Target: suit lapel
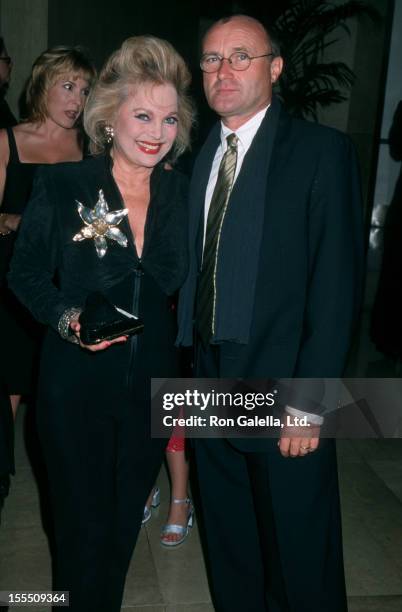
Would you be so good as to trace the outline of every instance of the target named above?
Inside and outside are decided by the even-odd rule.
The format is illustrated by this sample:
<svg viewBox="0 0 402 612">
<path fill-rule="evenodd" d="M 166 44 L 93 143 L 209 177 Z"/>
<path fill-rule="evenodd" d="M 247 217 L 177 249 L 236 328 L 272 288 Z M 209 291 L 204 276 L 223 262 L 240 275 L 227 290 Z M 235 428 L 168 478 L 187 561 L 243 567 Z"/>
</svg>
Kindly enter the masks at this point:
<svg viewBox="0 0 402 612">
<path fill-rule="evenodd" d="M 213 161 L 218 146 L 220 141 L 220 121 L 214 127 L 209 135 L 198 156 L 194 169 L 190 189 L 190 245 L 191 249 L 195 245 L 197 255 L 198 265 L 201 262 L 203 238 L 205 198 L 206 191 Z"/>
<path fill-rule="evenodd" d="M 263 240 L 263 232 L 267 203 L 267 182 L 281 105 L 277 100 L 273 99 L 271 106 L 268 110 L 257 132 L 245 157 L 239 174 L 230 197 L 220 239 L 219 262 L 216 273 L 217 294 L 215 316 L 215 342 L 229 341 L 244 344 L 249 342 L 260 257 L 260 251 Z"/>
<path fill-rule="evenodd" d="M 246 154 L 230 198 L 230 209 L 236 212 L 239 204 L 244 207 L 244 203 L 249 201 L 253 198 L 259 198 L 265 200 L 267 179 L 271 162 L 273 147 L 277 131 L 281 109 L 281 104 L 274 96 L 271 105 L 266 114 L 259 129 L 256 134 L 250 147 Z"/>
</svg>

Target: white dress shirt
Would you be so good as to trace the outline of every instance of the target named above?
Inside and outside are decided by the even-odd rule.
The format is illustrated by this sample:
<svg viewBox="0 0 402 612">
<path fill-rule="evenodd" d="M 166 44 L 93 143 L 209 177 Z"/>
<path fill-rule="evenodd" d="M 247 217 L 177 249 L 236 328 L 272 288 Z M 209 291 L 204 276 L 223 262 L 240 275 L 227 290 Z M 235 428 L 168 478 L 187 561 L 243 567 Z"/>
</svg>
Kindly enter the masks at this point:
<svg viewBox="0 0 402 612">
<path fill-rule="evenodd" d="M 263 120 L 269 105 L 268 105 L 236 130 L 231 130 L 221 122 L 221 141 L 214 158 L 208 183 L 206 191 L 204 215 L 204 242 L 208 213 L 218 175 L 220 164 L 227 148 L 227 143 L 226 139 L 229 134 L 235 133 L 238 138 L 238 146 L 237 161 L 233 185 L 238 177 L 244 158 Z"/>
</svg>

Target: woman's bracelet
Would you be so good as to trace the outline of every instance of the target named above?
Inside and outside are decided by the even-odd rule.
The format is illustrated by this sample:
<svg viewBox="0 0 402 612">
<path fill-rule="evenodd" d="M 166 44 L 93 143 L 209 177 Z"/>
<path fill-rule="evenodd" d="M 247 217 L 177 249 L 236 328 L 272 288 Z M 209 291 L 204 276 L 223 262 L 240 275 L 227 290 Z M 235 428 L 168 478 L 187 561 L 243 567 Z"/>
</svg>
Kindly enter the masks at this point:
<svg viewBox="0 0 402 612">
<path fill-rule="evenodd" d="M 73 343 L 79 344 L 79 341 L 77 337 L 72 331 L 70 327 L 70 323 L 74 320 L 76 320 L 78 315 L 82 312 L 82 309 L 78 307 L 72 307 L 65 310 L 61 316 L 58 322 L 58 331 L 61 337 L 66 340 Z"/>
</svg>

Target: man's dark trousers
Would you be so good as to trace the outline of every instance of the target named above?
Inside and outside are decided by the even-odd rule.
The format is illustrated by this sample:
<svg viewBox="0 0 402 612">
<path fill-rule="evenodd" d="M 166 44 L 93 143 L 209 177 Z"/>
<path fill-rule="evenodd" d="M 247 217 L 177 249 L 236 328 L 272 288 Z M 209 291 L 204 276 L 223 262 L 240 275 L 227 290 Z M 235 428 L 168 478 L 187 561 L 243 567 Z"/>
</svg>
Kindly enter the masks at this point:
<svg viewBox="0 0 402 612">
<path fill-rule="evenodd" d="M 237 448 L 240 440 L 216 439 L 194 439 L 194 445 L 214 604 L 217 612 L 347 612 L 344 578 L 336 457 L 334 440 L 321 440 L 319 449 L 305 457 L 285 458 L 280 454 L 276 439 L 264 440 L 266 452 L 254 452 Z M 209 347 L 206 352 L 200 345 L 197 352 L 196 377 L 219 378 L 219 347 Z"/>
</svg>

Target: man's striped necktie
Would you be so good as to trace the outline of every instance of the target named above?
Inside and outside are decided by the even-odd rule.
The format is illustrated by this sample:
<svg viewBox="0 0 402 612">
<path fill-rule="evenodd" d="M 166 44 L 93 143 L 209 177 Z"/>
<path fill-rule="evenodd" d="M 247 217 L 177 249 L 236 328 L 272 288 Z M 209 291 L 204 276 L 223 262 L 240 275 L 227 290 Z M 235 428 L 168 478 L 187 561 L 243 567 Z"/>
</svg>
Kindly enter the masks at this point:
<svg viewBox="0 0 402 612">
<path fill-rule="evenodd" d="M 224 219 L 234 179 L 237 161 L 237 149 L 238 137 L 232 133 L 227 136 L 227 149 L 222 159 L 219 169 L 217 180 L 212 197 L 208 214 L 201 272 L 199 278 L 196 306 L 196 328 L 205 346 L 208 344 L 215 331 L 216 289 L 216 277 L 220 239 Z"/>
</svg>

